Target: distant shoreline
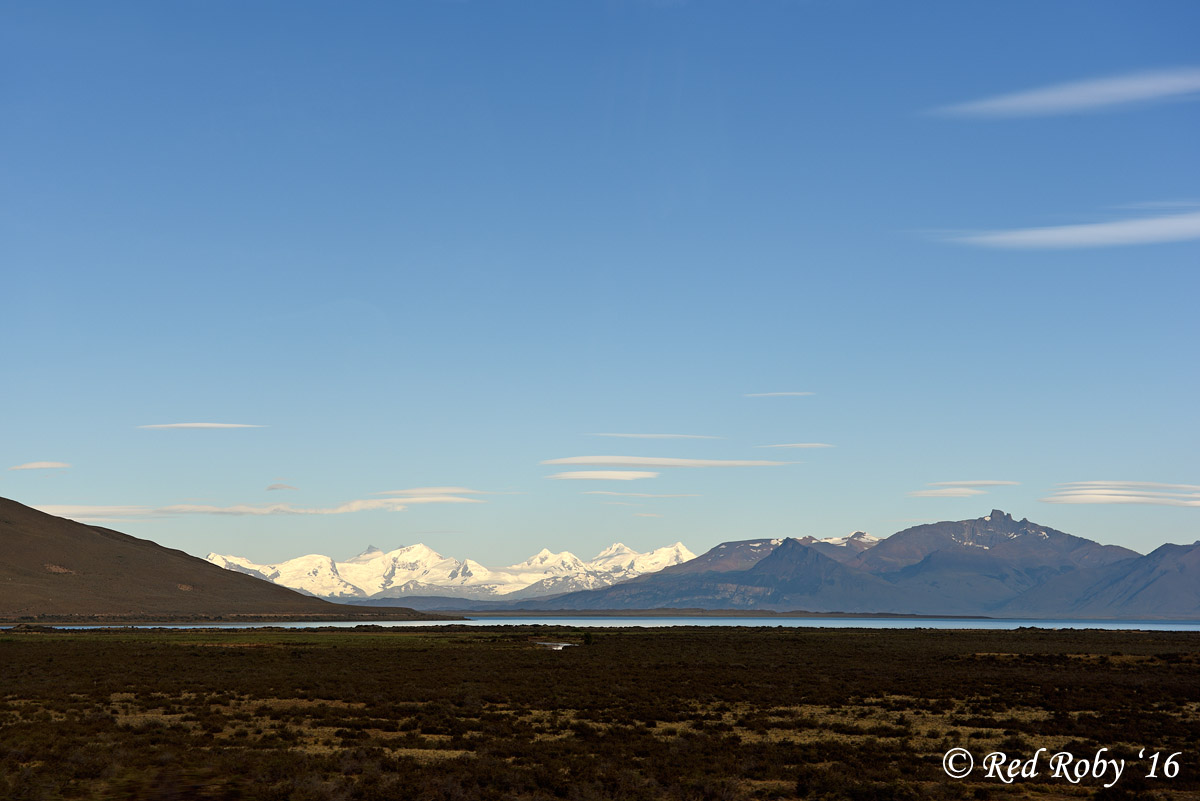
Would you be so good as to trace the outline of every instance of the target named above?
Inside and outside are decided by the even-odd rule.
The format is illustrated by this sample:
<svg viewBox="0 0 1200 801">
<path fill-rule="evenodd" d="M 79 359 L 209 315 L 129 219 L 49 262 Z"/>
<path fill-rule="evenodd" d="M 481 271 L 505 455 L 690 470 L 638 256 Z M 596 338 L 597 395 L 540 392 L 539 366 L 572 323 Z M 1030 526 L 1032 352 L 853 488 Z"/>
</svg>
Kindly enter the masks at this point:
<svg viewBox="0 0 1200 801">
<path fill-rule="evenodd" d="M 289 614 L 269 615 L 238 614 L 222 615 L 64 615 L 0 616 L 0 626 L 19 625 L 166 625 L 179 624 L 194 625 L 210 623 L 217 624 L 248 623 L 294 623 L 359 622 L 366 623 L 421 621 L 444 621 L 448 623 L 460 622 L 467 618 L 455 613 L 425 612 L 414 614 L 402 614 L 400 610 L 393 609 L 373 614 L 336 614 L 302 615 Z"/>
<path fill-rule="evenodd" d="M 767 610 L 711 610 L 687 608 L 664 608 L 660 609 L 618 610 L 553 610 L 549 611 L 453 610 L 463 615 L 476 617 L 699 617 L 792 618 L 821 618 L 922 619 L 990 620 L 996 618 L 980 615 L 932 615 L 878 612 L 874 613 L 791 611 L 782 612 Z"/>
</svg>

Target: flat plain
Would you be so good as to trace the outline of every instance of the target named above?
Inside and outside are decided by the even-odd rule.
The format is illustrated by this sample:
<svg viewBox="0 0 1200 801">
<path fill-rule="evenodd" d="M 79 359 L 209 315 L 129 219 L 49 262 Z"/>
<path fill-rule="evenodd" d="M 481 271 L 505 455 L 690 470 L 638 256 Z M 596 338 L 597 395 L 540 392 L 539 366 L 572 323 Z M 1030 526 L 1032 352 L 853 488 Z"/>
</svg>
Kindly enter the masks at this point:
<svg viewBox="0 0 1200 801">
<path fill-rule="evenodd" d="M 0 797 L 11 799 L 680 799 L 935 799 L 1200 798 L 1200 633 L 1020 629 L 1015 631 L 731 628 L 589 629 L 550 626 L 401 628 L 364 626 L 354 629 L 117 629 L 69 631 L 29 627 L 0 634 Z M 1091 761 L 1102 747 L 1106 758 L 1127 759 L 1122 775 L 1072 781 L 1052 775 L 1046 759 L 1058 751 Z M 981 762 L 993 750 L 1026 761 L 1037 755 L 1038 774 L 1006 782 L 986 775 Z M 941 759 L 951 747 L 971 752 L 977 768 L 963 781 L 947 777 Z M 1147 778 L 1153 753 L 1161 754 L 1155 778 Z M 1178 774 L 1163 775 L 1170 754 Z M 545 642 L 573 643 L 552 651 Z"/>
</svg>

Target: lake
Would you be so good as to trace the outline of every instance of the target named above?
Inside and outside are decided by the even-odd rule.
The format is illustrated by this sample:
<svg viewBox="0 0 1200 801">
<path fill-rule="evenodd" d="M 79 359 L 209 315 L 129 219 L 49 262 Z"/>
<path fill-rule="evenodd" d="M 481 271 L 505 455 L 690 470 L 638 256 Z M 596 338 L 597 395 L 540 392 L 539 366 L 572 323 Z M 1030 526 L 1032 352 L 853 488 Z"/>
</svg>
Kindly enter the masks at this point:
<svg viewBox="0 0 1200 801">
<path fill-rule="evenodd" d="M 133 628 L 312 628 L 318 627 L 351 628 L 361 625 L 388 627 L 418 627 L 454 625 L 475 626 L 547 626 L 581 628 L 604 627 L 679 627 L 694 626 L 717 627 L 925 629 L 951 630 L 958 629 L 1008 630 L 1021 628 L 1174 631 L 1200 631 L 1200 621 L 1129 620 L 1007 619 L 919 618 L 840 618 L 696 616 L 648 616 L 644 617 L 556 616 L 493 617 L 489 616 L 459 621 L 343 621 L 319 623 L 307 622 L 170 624 L 129 626 Z M 55 626 L 64 629 L 108 628 L 123 626 Z"/>
</svg>

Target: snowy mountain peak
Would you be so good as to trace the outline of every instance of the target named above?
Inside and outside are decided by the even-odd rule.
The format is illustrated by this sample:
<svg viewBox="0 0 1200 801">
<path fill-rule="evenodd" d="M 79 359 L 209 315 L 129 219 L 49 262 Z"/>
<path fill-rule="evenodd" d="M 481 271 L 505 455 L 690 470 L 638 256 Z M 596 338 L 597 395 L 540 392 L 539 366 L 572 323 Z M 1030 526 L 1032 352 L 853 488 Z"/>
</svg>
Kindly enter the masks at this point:
<svg viewBox="0 0 1200 801">
<path fill-rule="evenodd" d="M 510 570 L 550 569 L 556 572 L 574 572 L 584 568 L 584 563 L 575 555 L 567 551 L 554 553 L 544 548 L 536 554 L 523 562 L 510 566 Z"/>
<path fill-rule="evenodd" d="M 405 546 L 386 553 L 372 545 L 360 555 L 339 563 L 325 555 L 311 554 L 271 565 L 260 565 L 241 557 L 209 553 L 207 560 L 221 567 L 278 583 L 314 595 L 331 598 L 366 597 L 402 598 L 406 594 L 447 594 L 484 599 L 523 593 L 521 597 L 609 585 L 694 558 L 693 554 L 680 543 L 643 554 L 616 542 L 587 564 L 568 551 L 556 553 L 544 548 L 524 562 L 500 568 L 488 568 L 478 562 L 447 557 L 422 544 Z"/>
<path fill-rule="evenodd" d="M 365 563 L 385 556 L 384 552 L 376 546 L 369 545 L 363 552 L 346 561 L 352 563 Z"/>
<path fill-rule="evenodd" d="M 408 546 L 403 546 L 384 555 L 397 562 L 414 563 L 431 563 L 444 561 L 448 558 L 421 543 Z"/>
<path fill-rule="evenodd" d="M 615 542 L 600 552 L 592 561 L 597 561 L 610 558 L 632 555 L 636 555 L 637 552 L 620 542 Z"/>
<path fill-rule="evenodd" d="M 842 537 L 827 538 L 816 541 L 828 543 L 832 545 L 845 547 L 856 543 L 862 545 L 870 545 L 879 542 L 879 538 L 874 537 L 863 531 L 856 531 L 849 535 Z"/>
</svg>

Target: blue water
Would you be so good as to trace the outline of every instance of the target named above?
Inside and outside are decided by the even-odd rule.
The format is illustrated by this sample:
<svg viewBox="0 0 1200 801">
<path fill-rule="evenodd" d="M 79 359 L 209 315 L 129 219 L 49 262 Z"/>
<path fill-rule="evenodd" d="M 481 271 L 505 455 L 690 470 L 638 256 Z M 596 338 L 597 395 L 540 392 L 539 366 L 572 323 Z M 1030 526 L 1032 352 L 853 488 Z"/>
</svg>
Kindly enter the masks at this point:
<svg viewBox="0 0 1200 801">
<path fill-rule="evenodd" d="M 456 625 L 477 626 L 547 626 L 581 628 L 601 627 L 642 628 L 659 627 L 720 626 L 792 628 L 863 628 L 867 629 L 1010 630 L 1019 628 L 1172 631 L 1200 631 L 1200 621 L 1086 620 L 1051 619 L 1045 620 L 1005 619 L 907 618 L 823 618 L 663 616 L 659 617 L 582 617 L 483 617 L 459 621 L 372 621 L 241 623 L 169 624 L 128 626 L 131 628 L 262 628 L 269 627 L 299 629 L 322 627 L 347 628 L 363 625 L 386 627 L 422 627 Z M 102 628 L 104 626 L 55 626 L 64 629 Z"/>
</svg>

